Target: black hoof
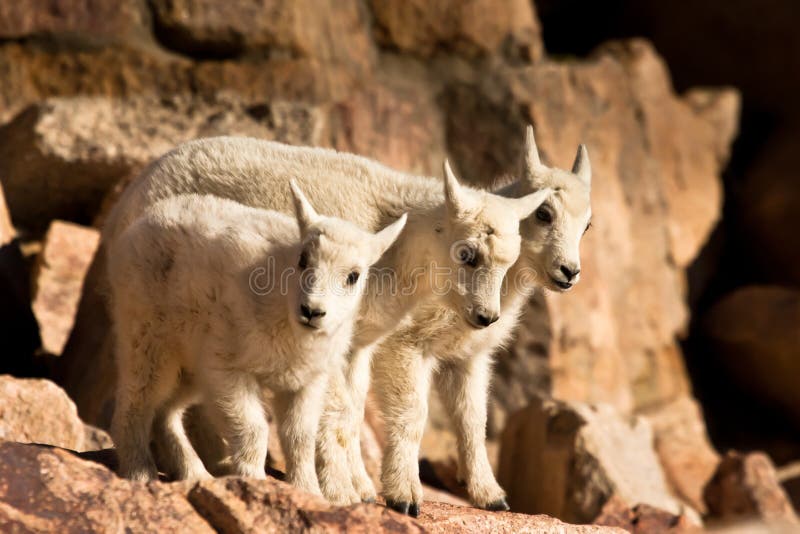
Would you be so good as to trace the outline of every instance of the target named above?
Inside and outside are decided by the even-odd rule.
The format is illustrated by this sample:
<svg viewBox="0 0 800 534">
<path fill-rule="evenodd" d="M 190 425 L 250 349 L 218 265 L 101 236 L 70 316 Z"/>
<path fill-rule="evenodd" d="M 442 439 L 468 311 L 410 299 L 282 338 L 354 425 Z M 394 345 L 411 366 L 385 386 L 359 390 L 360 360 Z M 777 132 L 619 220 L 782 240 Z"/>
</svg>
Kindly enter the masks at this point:
<svg viewBox="0 0 800 534">
<path fill-rule="evenodd" d="M 501 499 L 497 500 L 488 504 L 485 509 L 489 511 L 506 511 L 511 510 L 505 498 Z"/>
<path fill-rule="evenodd" d="M 420 507 L 418 503 L 411 503 L 408 510 L 408 515 L 415 518 L 419 516 L 420 511 Z"/>
<path fill-rule="evenodd" d="M 406 502 L 401 502 L 397 501 L 387 500 L 386 502 L 386 506 L 404 515 L 408 515 L 409 511 L 410 503 Z"/>
<path fill-rule="evenodd" d="M 371 504 L 375 504 L 376 502 L 376 498 L 374 497 L 368 497 L 366 498 L 362 498 L 362 502 L 364 503 Z"/>
</svg>

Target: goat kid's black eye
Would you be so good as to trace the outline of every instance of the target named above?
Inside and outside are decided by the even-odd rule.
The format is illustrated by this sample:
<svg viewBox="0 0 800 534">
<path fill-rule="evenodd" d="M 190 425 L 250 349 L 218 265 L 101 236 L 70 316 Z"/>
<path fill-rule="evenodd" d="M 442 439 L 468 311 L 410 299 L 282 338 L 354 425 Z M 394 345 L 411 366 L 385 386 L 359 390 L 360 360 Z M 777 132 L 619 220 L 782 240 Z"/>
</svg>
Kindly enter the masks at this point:
<svg viewBox="0 0 800 534">
<path fill-rule="evenodd" d="M 549 224 L 553 222 L 553 216 L 550 210 L 544 207 L 541 207 L 536 210 L 535 215 L 538 220 L 544 223 Z"/>
<path fill-rule="evenodd" d="M 303 252 L 300 256 L 298 263 L 298 267 L 301 269 L 306 269 L 308 265 L 308 257 L 306 252 Z"/>
<path fill-rule="evenodd" d="M 471 267 L 475 267 L 477 264 L 477 253 L 473 249 L 466 247 L 460 249 L 459 254 L 459 261 L 470 266 Z"/>
<path fill-rule="evenodd" d="M 358 281 L 360 274 L 360 273 L 356 271 L 353 271 L 348 274 L 347 279 L 347 284 L 349 285 L 353 285 Z"/>
</svg>

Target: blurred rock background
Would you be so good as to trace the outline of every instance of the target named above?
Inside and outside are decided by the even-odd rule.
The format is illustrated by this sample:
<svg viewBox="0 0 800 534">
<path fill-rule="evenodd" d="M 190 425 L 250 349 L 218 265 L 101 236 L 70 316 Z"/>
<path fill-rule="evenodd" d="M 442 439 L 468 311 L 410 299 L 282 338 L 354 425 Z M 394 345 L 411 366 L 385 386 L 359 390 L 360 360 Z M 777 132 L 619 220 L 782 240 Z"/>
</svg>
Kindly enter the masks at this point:
<svg viewBox="0 0 800 534">
<path fill-rule="evenodd" d="M 569 167 L 578 143 L 587 143 L 593 166 L 593 227 L 582 242 L 584 276 L 568 295 L 538 294 L 531 301 L 515 341 L 497 359 L 488 433 L 493 459 L 514 511 L 548 514 L 567 521 L 680 531 L 740 518 L 797 523 L 786 490 L 800 503 L 800 346 L 800 183 L 796 177 L 800 39 L 794 28 L 800 14 L 791 0 L 708 2 L 530 0 L 31 0 L 0 5 L 0 374 L 54 380 L 70 397 L 56 401 L 74 421 L 68 441 L 43 416 L 25 415 L 31 406 L 55 394 L 40 383 L 2 377 L 10 392 L 0 406 L 0 440 L 49 443 L 75 450 L 107 447 L 106 427 L 113 407 L 114 370 L 100 281 L 92 266 L 102 221 L 123 188 L 148 162 L 182 141 L 209 135 L 244 135 L 355 152 L 407 171 L 436 176 L 446 155 L 467 182 L 488 188 L 516 169 L 525 125 L 533 123 L 542 157 L 550 165 Z M 421 455 L 424 481 L 454 493 L 455 440 L 435 396 Z M 379 464 L 382 433 L 379 415 L 369 409 L 363 447 L 374 474 Z M 195 488 L 194 504 L 214 488 Z"/>
</svg>

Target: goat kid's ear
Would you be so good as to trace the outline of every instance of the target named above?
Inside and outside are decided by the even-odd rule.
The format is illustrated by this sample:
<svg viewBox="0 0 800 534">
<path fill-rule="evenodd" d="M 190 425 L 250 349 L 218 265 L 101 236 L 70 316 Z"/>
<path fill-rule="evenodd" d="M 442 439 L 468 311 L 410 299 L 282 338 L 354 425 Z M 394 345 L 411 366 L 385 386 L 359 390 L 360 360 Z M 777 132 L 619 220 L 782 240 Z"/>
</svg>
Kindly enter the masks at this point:
<svg viewBox="0 0 800 534">
<path fill-rule="evenodd" d="M 308 227 L 315 223 L 320 217 L 297 185 L 294 180 L 290 181 L 290 186 L 293 198 L 296 217 L 302 235 L 306 234 Z"/>
<path fill-rule="evenodd" d="M 452 170 L 448 160 L 446 158 L 443 165 L 444 181 L 444 191 L 445 201 L 448 213 L 451 217 L 460 215 L 468 209 L 469 199 Z"/>
<path fill-rule="evenodd" d="M 517 199 L 509 199 L 512 207 L 520 220 L 526 219 L 535 211 L 539 208 L 542 204 L 554 191 L 550 188 L 544 188 L 532 193 Z"/>
<path fill-rule="evenodd" d="M 407 214 L 404 213 L 399 219 L 384 228 L 377 233 L 374 238 L 373 255 L 371 264 L 377 262 L 380 258 L 392 245 L 397 239 L 404 228 L 407 220 Z"/>
<path fill-rule="evenodd" d="M 583 143 L 578 148 L 575 160 L 573 164 L 572 171 L 586 186 L 591 186 L 591 165 L 589 159 L 587 148 Z"/>
</svg>

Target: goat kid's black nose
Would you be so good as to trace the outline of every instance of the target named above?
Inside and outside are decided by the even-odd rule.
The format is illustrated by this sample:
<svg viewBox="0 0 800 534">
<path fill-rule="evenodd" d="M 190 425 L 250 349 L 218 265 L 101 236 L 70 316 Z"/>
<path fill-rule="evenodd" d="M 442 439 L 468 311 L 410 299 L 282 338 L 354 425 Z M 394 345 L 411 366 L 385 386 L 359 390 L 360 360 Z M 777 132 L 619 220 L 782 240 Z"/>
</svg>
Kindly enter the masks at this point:
<svg viewBox="0 0 800 534">
<path fill-rule="evenodd" d="M 477 322 L 482 326 L 488 326 L 495 322 L 499 319 L 499 316 L 497 315 L 488 316 L 480 313 L 477 317 Z"/>
<path fill-rule="evenodd" d="M 571 280 L 575 277 L 580 273 L 580 269 L 576 268 L 575 270 L 571 270 L 571 269 L 564 265 L 560 266 L 560 270 L 565 276 L 568 282 L 569 281 Z"/>
<path fill-rule="evenodd" d="M 300 309 L 302 316 L 309 320 L 316 317 L 322 317 L 326 315 L 326 312 L 320 309 L 313 309 L 308 306 L 304 304 L 301 304 Z"/>
</svg>

